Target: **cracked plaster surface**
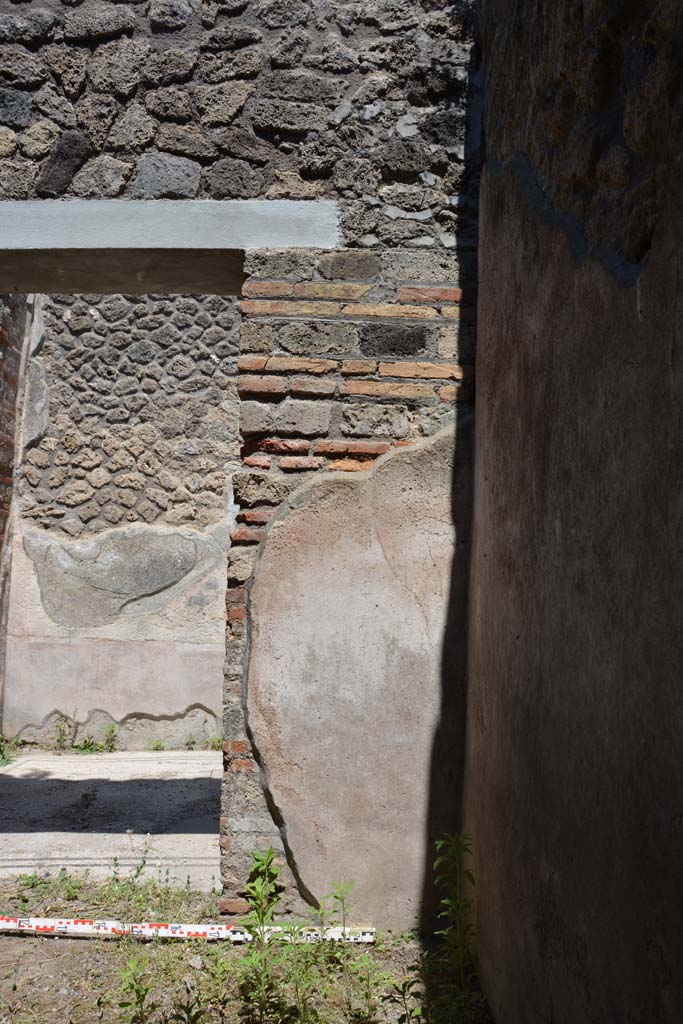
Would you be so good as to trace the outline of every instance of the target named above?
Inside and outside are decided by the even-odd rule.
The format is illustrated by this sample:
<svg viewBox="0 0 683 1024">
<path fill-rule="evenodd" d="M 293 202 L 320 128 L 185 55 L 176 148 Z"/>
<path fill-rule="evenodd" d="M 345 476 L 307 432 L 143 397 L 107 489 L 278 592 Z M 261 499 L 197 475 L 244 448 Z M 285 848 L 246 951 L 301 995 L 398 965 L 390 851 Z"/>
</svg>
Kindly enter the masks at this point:
<svg viewBox="0 0 683 1024">
<path fill-rule="evenodd" d="M 250 658 L 245 700 L 248 725 L 291 859 L 305 888 L 317 899 L 326 893 L 336 877 L 355 878 L 355 905 L 403 928 L 416 921 L 424 867 L 424 849 L 432 740 L 441 709 L 440 661 L 455 540 L 451 511 L 454 433 L 448 428 L 421 445 L 384 457 L 370 473 L 354 478 L 335 477 L 306 484 L 289 499 L 272 524 L 255 570 L 250 599 Z M 399 844 L 402 856 L 388 860 L 381 855 L 387 844 Z M 398 809 L 410 809 L 412 824 L 407 836 Z"/>
</svg>

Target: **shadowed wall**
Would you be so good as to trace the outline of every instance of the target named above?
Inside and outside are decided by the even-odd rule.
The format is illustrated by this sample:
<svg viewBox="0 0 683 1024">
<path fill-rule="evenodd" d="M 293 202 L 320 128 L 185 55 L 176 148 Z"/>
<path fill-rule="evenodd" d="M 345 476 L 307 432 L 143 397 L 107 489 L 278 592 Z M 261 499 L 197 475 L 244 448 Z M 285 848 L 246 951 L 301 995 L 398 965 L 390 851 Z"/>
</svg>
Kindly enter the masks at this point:
<svg viewBox="0 0 683 1024">
<path fill-rule="evenodd" d="M 680 1022 L 683 1004 L 681 931 L 683 826 L 680 661 L 680 521 L 681 259 L 680 78 L 675 68 L 683 19 L 674 3 L 484 4 L 488 160 L 481 183 L 475 496 L 470 610 L 468 739 L 465 821 L 475 838 L 479 943 L 483 980 L 498 1023 Z"/>
</svg>

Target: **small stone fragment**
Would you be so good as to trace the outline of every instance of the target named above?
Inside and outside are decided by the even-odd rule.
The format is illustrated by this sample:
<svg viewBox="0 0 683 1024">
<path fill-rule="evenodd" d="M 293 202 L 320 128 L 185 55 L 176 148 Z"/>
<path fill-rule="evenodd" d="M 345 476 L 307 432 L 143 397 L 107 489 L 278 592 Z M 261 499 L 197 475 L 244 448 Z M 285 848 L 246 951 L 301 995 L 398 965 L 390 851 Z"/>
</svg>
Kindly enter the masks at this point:
<svg viewBox="0 0 683 1024">
<path fill-rule="evenodd" d="M 59 128 L 53 123 L 49 121 L 41 121 L 35 123 L 23 133 L 19 141 L 19 148 L 23 155 L 31 159 L 41 159 L 48 154 L 55 140 L 60 134 Z"/>
<path fill-rule="evenodd" d="M 159 153 L 150 153 L 142 156 L 137 165 L 136 171 L 128 192 L 129 198 L 140 199 L 173 198 L 192 198 L 198 194 L 200 179 L 200 166 L 191 160 L 181 157 L 163 155 Z"/>
<path fill-rule="evenodd" d="M 186 26 L 191 16 L 191 8 L 185 0 L 151 0 L 148 11 L 151 26 L 153 30 L 176 31 Z"/>
<path fill-rule="evenodd" d="M 0 88 L 0 123 L 16 128 L 22 128 L 27 126 L 30 120 L 32 101 L 30 94 L 7 88 Z"/>
<path fill-rule="evenodd" d="M 104 93 L 112 93 L 124 99 L 128 98 L 136 89 L 143 71 L 154 58 L 147 58 L 151 47 L 146 42 L 123 39 L 100 46 L 95 52 L 88 69 L 88 76 L 95 90 Z"/>
<path fill-rule="evenodd" d="M 257 197 L 261 192 L 264 184 L 264 178 L 261 172 L 253 168 L 244 160 L 225 158 L 218 161 L 204 173 L 204 184 L 209 194 L 215 198 L 228 198 L 232 197 L 243 198 Z"/>
<path fill-rule="evenodd" d="M 137 103 L 132 103 L 118 119 L 114 124 L 108 136 L 108 143 L 113 149 L 140 150 L 145 148 L 154 137 L 158 122 L 147 113 L 143 106 Z"/>
<path fill-rule="evenodd" d="M 2 126 L 0 129 L 0 158 L 4 158 L 10 156 L 16 151 L 17 143 L 16 133 L 10 128 Z"/>
<path fill-rule="evenodd" d="M 192 116 L 192 110 L 188 93 L 184 90 L 176 87 L 167 87 L 148 92 L 145 97 L 145 105 L 148 111 L 156 117 L 161 119 L 180 122 L 188 122 Z"/>
<path fill-rule="evenodd" d="M 0 82 L 7 85 L 25 88 L 38 86 L 47 79 L 47 71 L 42 60 L 19 45 L 0 45 Z"/>
<path fill-rule="evenodd" d="M 103 467 L 99 466 L 90 472 L 86 474 L 86 478 L 93 488 L 99 489 L 111 481 L 111 474 Z"/>
<path fill-rule="evenodd" d="M 60 494 L 60 499 L 62 503 L 68 507 L 75 507 L 88 501 L 94 495 L 94 490 L 92 486 L 84 480 L 74 480 L 65 485 Z"/>
<path fill-rule="evenodd" d="M 90 142 L 85 133 L 78 131 L 65 131 L 54 146 L 50 155 L 43 166 L 36 185 L 37 194 L 44 197 L 56 197 L 64 194 L 76 172 L 86 160 L 90 151 Z"/>
<path fill-rule="evenodd" d="M 114 158 L 108 155 L 102 155 L 90 161 L 75 175 L 70 190 L 72 194 L 84 198 L 111 198 L 120 194 L 132 170 L 132 165 Z"/>
<path fill-rule="evenodd" d="M 195 100 L 199 111 L 202 116 L 202 122 L 208 126 L 229 124 L 241 110 L 247 100 L 255 92 L 255 87 L 252 83 L 236 81 L 232 83 L 216 86 L 198 86 L 195 90 Z"/>
</svg>

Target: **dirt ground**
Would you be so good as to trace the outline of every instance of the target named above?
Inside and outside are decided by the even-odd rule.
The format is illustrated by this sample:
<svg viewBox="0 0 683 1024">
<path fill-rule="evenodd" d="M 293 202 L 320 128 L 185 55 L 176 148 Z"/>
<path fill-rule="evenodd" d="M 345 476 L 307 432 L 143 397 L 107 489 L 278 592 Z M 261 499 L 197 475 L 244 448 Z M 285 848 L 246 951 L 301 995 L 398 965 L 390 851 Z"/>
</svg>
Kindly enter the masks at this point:
<svg viewBox="0 0 683 1024">
<path fill-rule="evenodd" d="M 258 1019 L 250 1000 L 244 998 L 239 975 L 246 948 L 202 941 L 141 943 L 129 938 L 117 941 L 1 935 L 0 940 L 0 1024 L 96 1024 L 164 1024 L 168 1020 L 184 1024 L 209 1024 Z M 168 887 L 128 876 L 101 884 L 64 874 L 50 879 L 35 875 L 0 880 L 0 912 L 30 916 L 101 917 L 134 920 L 216 921 L 217 897 Z M 398 1009 L 382 1000 L 393 984 L 403 979 L 409 966 L 419 957 L 419 942 L 408 937 L 380 938 L 375 948 L 348 948 L 347 981 L 342 979 L 338 958 L 312 968 L 311 1022 L 354 1020 L 354 1024 L 398 1020 Z M 132 1008 L 119 1005 L 131 998 L 125 991 L 125 975 L 134 961 L 144 985 L 150 985 L 148 1016 L 134 1017 Z M 296 995 L 290 979 L 282 987 L 283 998 L 273 1010 L 270 1021 L 296 1020 Z M 196 1017 L 182 1010 L 183 1005 L 195 1009 Z M 283 979 L 291 967 L 277 967 Z"/>
</svg>

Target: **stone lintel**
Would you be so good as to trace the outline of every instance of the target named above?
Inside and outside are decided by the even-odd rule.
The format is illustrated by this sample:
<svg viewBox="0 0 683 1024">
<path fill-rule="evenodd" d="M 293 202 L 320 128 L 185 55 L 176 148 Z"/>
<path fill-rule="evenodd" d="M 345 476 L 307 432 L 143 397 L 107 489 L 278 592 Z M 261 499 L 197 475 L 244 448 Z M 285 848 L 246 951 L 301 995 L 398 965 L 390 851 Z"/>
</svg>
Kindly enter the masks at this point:
<svg viewBox="0 0 683 1024">
<path fill-rule="evenodd" d="M 337 203 L 330 200 L 295 201 L 291 200 L 234 200 L 226 201 L 192 200 L 187 201 L 167 200 L 134 201 L 118 200 L 44 200 L 0 202 L 0 250 L 91 249 L 174 249 L 245 250 L 265 248 L 304 248 L 333 249 L 340 244 Z"/>
</svg>

